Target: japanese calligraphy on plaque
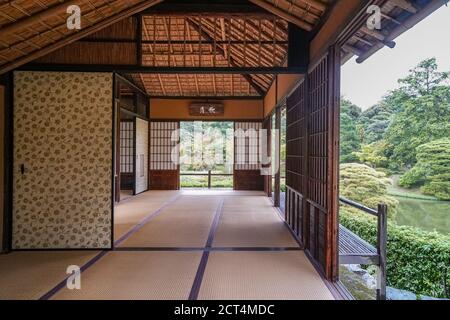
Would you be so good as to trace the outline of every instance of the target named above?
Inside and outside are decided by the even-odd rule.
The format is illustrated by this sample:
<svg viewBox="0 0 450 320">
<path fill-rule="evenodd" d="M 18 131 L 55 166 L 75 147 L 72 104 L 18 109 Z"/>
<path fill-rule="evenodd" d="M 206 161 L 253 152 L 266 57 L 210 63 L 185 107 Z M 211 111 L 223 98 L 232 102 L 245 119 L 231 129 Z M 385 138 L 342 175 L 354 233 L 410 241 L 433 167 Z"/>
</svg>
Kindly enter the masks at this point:
<svg viewBox="0 0 450 320">
<path fill-rule="evenodd" d="M 207 102 L 203 103 L 192 103 L 189 107 L 189 115 L 194 116 L 220 116 L 224 114 L 224 106 L 220 103 L 214 103 Z"/>
</svg>

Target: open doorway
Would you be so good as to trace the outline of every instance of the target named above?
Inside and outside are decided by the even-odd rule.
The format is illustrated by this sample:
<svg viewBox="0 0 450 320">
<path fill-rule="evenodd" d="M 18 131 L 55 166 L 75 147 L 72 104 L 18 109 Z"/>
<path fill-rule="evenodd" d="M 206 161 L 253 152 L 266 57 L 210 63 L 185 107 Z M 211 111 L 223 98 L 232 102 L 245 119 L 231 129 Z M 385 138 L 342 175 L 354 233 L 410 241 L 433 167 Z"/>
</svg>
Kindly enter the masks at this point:
<svg viewBox="0 0 450 320">
<path fill-rule="evenodd" d="M 116 157 L 115 187 L 116 194 L 115 198 L 116 202 L 120 202 L 140 193 L 148 190 L 149 186 L 148 161 L 149 161 L 149 135 L 148 112 L 148 100 L 145 94 L 141 92 L 125 79 L 116 75 L 116 104 L 117 108 Z"/>
<path fill-rule="evenodd" d="M 234 123 L 229 121 L 181 121 L 180 126 L 180 184 L 181 188 L 212 188 L 233 189 L 233 162 L 234 146 L 233 133 Z"/>
</svg>

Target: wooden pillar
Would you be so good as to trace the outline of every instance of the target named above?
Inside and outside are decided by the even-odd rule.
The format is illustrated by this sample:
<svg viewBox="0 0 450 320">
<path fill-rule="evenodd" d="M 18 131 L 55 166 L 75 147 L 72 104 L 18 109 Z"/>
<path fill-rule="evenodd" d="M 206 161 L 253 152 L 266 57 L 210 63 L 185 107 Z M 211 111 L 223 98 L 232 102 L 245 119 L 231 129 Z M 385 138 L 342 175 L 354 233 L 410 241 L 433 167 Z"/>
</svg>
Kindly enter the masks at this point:
<svg viewBox="0 0 450 320">
<path fill-rule="evenodd" d="M 387 205 L 383 204 L 378 204 L 378 218 L 377 251 L 380 260 L 379 263 L 377 290 L 377 300 L 386 300 L 386 265 L 387 245 Z"/>
<path fill-rule="evenodd" d="M 281 147 L 280 149 L 281 139 L 281 108 L 282 107 L 278 106 L 275 111 L 275 129 L 277 130 L 278 134 L 278 138 L 276 142 L 275 151 L 275 160 L 274 158 L 275 163 L 273 165 L 277 168 L 278 168 L 277 172 L 275 174 L 274 195 L 274 206 L 279 208 L 280 204 L 280 176 L 281 178 L 280 171 L 280 153 Z"/>
<path fill-rule="evenodd" d="M 11 250 L 12 230 L 12 183 L 13 169 L 12 165 L 13 159 L 13 101 L 13 80 L 14 76 L 12 72 L 10 72 L 2 76 L 2 84 L 0 96 L 0 136 L 0 147 L 1 153 L 0 178 L 0 209 L 1 221 L 0 226 L 1 240 L 0 252 L 8 252 Z"/>
<path fill-rule="evenodd" d="M 3 237 L 4 231 L 3 233 L 4 223 L 4 154 L 5 156 L 4 149 L 5 145 L 4 144 L 4 135 L 5 113 L 5 87 L 2 85 L 0 85 L 0 154 L 0 212 L 0 252 L 3 251 Z"/>
<path fill-rule="evenodd" d="M 114 198 L 115 202 L 120 202 L 120 189 L 121 184 L 120 180 L 121 176 L 120 169 L 120 108 L 119 104 L 120 100 L 120 84 L 115 74 L 114 73 L 113 80 L 113 102 L 114 118 L 115 140 L 115 144 L 114 171 L 115 169 L 114 178 Z"/>
<path fill-rule="evenodd" d="M 337 282 L 339 274 L 339 223 L 338 219 L 339 211 L 339 157 L 340 117 L 340 85 L 341 65 L 340 46 L 336 44 L 329 48 L 330 61 L 329 72 L 330 97 L 329 98 L 330 102 L 328 114 L 329 119 L 329 140 L 328 144 L 329 152 L 328 192 L 329 196 L 329 210 L 327 244 L 329 246 L 328 257 L 328 261 L 329 265 L 328 274 L 329 279 Z"/>
<path fill-rule="evenodd" d="M 138 14 L 135 16 L 136 20 L 136 63 L 138 66 L 142 66 L 142 31 L 143 33 L 142 26 L 142 14 Z"/>
</svg>

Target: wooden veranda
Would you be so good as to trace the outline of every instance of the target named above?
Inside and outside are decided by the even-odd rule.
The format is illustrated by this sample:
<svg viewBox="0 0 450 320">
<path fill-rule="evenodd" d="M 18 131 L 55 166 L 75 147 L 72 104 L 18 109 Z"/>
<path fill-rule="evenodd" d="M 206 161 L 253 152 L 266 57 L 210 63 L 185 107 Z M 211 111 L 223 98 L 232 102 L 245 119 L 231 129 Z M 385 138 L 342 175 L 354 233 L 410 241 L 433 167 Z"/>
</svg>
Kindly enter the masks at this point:
<svg viewBox="0 0 450 320">
<path fill-rule="evenodd" d="M 16 0 L 0 3 L 0 74 L 2 78 L 1 102 L 4 109 L 4 172 L 5 201 L 3 206 L 4 228 L 2 247 L 7 251 L 25 249 L 114 249 L 114 201 L 120 181 L 118 165 L 120 144 L 118 113 L 123 109 L 129 115 L 146 123 L 149 158 L 145 173 L 153 190 L 179 189 L 180 166 L 168 164 L 170 152 L 164 149 L 172 142 L 152 145 L 153 133 L 167 139 L 169 130 L 177 130 L 183 120 L 207 120 L 212 118 L 189 115 L 188 108 L 194 101 L 222 103 L 226 111 L 214 121 L 234 121 L 236 126 L 270 130 L 280 129 L 280 109 L 286 108 L 287 117 L 286 204 L 286 223 L 317 270 L 329 283 L 338 282 L 340 263 L 373 263 L 379 266 L 385 279 L 385 206 L 378 211 L 359 206 L 362 210 L 379 217 L 379 246 L 373 248 L 339 225 L 339 147 L 340 67 L 353 56 L 360 64 L 384 47 L 394 48 L 397 37 L 447 2 L 443 0 L 296 0 L 216 0 L 212 1 L 150 0 L 111 0 L 37 1 Z M 22 185 L 19 180 L 31 168 L 37 171 L 48 168 L 47 159 L 35 150 L 35 145 L 44 146 L 51 137 L 53 147 L 62 141 L 77 150 L 75 132 L 84 132 L 89 146 L 103 151 L 95 160 L 84 149 L 78 152 L 103 170 L 83 167 L 71 176 L 77 183 L 75 191 L 61 198 L 50 196 L 41 201 L 52 197 L 54 204 L 71 203 L 78 209 L 79 202 L 95 202 L 95 219 L 90 219 L 85 213 L 68 218 L 49 204 L 45 219 L 36 218 L 41 209 L 28 206 L 26 193 L 46 190 L 34 177 Z M 234 190 L 254 190 L 279 193 L 279 174 L 272 191 L 269 177 L 259 174 L 265 165 L 234 167 Z M 56 100 L 70 114 L 78 103 L 83 106 L 69 123 L 63 116 L 53 128 L 46 105 L 54 106 Z M 81 30 L 71 30 L 66 27 L 68 5 L 78 5 L 81 11 Z M 373 12 L 367 9 L 374 5 L 380 9 L 381 29 L 369 29 L 367 22 Z M 37 115 L 27 106 L 27 101 L 47 99 L 52 103 L 37 106 Z M 75 93 L 83 87 L 79 100 L 64 97 L 68 85 Z M 92 199 L 84 191 L 93 185 L 102 191 Z M 69 236 L 63 244 L 51 237 L 53 232 L 60 237 Z M 385 281 L 379 287 L 379 298 L 385 297 Z M 55 171 L 68 169 L 56 167 L 64 161 L 56 157 Z M 29 217 L 20 209 L 35 210 Z M 29 237 L 30 231 L 39 232 L 40 237 Z M 85 124 L 77 123 L 85 111 Z M 74 225 L 83 221 L 82 232 Z M 27 137 L 26 132 L 35 132 L 34 138 Z M 152 161 L 153 154 L 164 160 Z M 60 87 L 62 77 L 69 82 Z M 43 89 L 48 82 L 56 86 Z M 39 135 L 36 122 L 43 127 Z M 346 204 L 357 205 L 348 200 L 342 200 Z M 103 104 L 106 108 L 92 110 Z M 76 130 L 64 136 L 66 130 Z M 280 197 L 273 199 L 279 205 Z"/>
</svg>

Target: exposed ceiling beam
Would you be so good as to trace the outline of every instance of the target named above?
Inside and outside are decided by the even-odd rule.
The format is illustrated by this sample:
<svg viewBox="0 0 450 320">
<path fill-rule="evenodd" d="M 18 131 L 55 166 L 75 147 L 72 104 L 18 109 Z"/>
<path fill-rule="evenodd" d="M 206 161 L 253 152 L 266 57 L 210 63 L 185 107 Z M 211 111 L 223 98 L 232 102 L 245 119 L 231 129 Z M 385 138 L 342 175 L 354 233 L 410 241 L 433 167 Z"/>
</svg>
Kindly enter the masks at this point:
<svg viewBox="0 0 450 320">
<path fill-rule="evenodd" d="M 164 85 L 160 74 L 157 74 L 158 79 L 161 89 L 163 93 L 163 95 L 166 95 L 166 91 Z"/>
<path fill-rule="evenodd" d="M 71 5 L 80 4 L 78 3 L 82 1 L 69 1 L 60 3 L 37 13 L 24 18 L 2 27 L 0 30 L 0 40 L 4 40 L 5 36 L 9 36 L 20 30 L 25 29 L 30 27 L 34 24 L 38 23 L 42 20 L 46 20 L 47 19 L 66 12 L 67 8 Z"/>
<path fill-rule="evenodd" d="M 248 0 L 251 2 L 265 9 L 275 15 L 290 22 L 307 31 L 311 31 L 313 29 L 313 25 L 303 20 L 302 20 L 295 16 L 275 6 L 274 5 L 263 0 Z"/>
<path fill-rule="evenodd" d="M 436 0 L 431 2 L 415 14 L 407 19 L 391 31 L 389 35 L 386 36 L 385 41 L 391 41 L 399 36 L 408 30 L 413 27 L 432 13 L 441 7 L 447 4 L 448 0 Z M 356 59 L 356 63 L 362 63 L 383 47 L 383 43 L 377 43 L 372 47 Z"/>
<path fill-rule="evenodd" d="M 318 10 L 322 11 L 326 11 L 327 9 L 327 5 L 324 3 L 318 0 L 302 0 L 301 2 L 308 4 L 306 5 L 311 5 L 311 7 L 313 7 Z"/>
<path fill-rule="evenodd" d="M 350 45 L 346 44 L 345 43 L 342 47 L 344 50 L 358 56 L 358 57 L 362 55 L 363 52 L 360 50 Z"/>
<path fill-rule="evenodd" d="M 288 11 L 290 14 L 293 8 L 300 12 L 298 13 L 306 19 L 304 20 L 312 24 L 316 23 L 315 22 L 315 19 L 320 19 L 320 14 L 318 15 L 312 12 L 308 9 L 309 5 L 305 5 L 306 9 L 299 6 L 299 4 L 294 1 L 283 1 L 289 6 Z"/>
<path fill-rule="evenodd" d="M 113 72 L 128 73 L 132 74 L 137 73 L 141 73 L 158 74 L 156 73 L 167 74 L 185 73 L 190 74 L 209 74 L 213 73 L 220 74 L 246 74 L 250 75 L 255 74 L 305 74 L 307 70 L 305 67 L 226 67 L 178 67 L 156 66 L 119 65 L 97 64 L 57 64 L 42 63 L 38 64 L 28 64 L 17 69 L 21 70 L 38 71 L 64 71 L 68 72 L 72 71 L 95 72 Z"/>
<path fill-rule="evenodd" d="M 376 30 L 371 30 L 366 27 L 367 26 L 362 26 L 364 27 L 361 27 L 361 31 L 366 34 L 369 35 L 374 38 L 378 41 L 382 43 L 384 45 L 390 48 L 394 48 L 396 45 L 396 43 L 392 40 L 387 40 L 385 35 L 382 33 Z"/>
<path fill-rule="evenodd" d="M 185 16 L 189 15 L 218 16 L 228 15 L 253 16 L 263 15 L 268 16 L 269 14 L 260 7 L 245 1 L 233 1 L 225 0 L 221 1 L 207 0 L 192 0 L 190 1 L 180 0 L 178 1 L 165 1 L 159 5 L 145 11 L 143 14 L 154 15 L 180 15 Z"/>
<path fill-rule="evenodd" d="M 210 41 L 215 41 L 215 39 L 213 38 L 204 30 L 192 19 L 188 18 L 187 20 L 188 24 L 192 26 L 201 36 L 202 37 Z M 254 82 L 252 78 L 249 74 L 241 74 L 257 92 L 262 96 L 265 94 L 265 91 Z M 219 45 L 215 45 L 218 52 L 222 55 L 223 55 L 226 60 L 228 60 L 228 58 L 227 54 L 230 54 L 229 52 L 227 53 L 223 47 Z M 230 64 L 234 67 L 238 67 L 238 65 L 234 59 L 230 56 L 230 60 L 229 58 Z"/>
<path fill-rule="evenodd" d="M 396 6 L 401 8 L 409 12 L 414 14 L 417 13 L 418 10 L 413 6 L 411 2 L 404 0 L 390 0 L 390 2 Z"/>
<path fill-rule="evenodd" d="M 145 1 L 124 10 L 110 17 L 108 17 L 97 23 L 72 34 L 41 49 L 33 52 L 28 55 L 19 58 L 0 67 L 0 75 L 18 67 L 50 53 L 54 51 L 78 40 L 117 22 L 123 19 L 131 16 L 155 5 L 163 1 L 164 0 L 152 0 L 150 1 Z"/>
</svg>

